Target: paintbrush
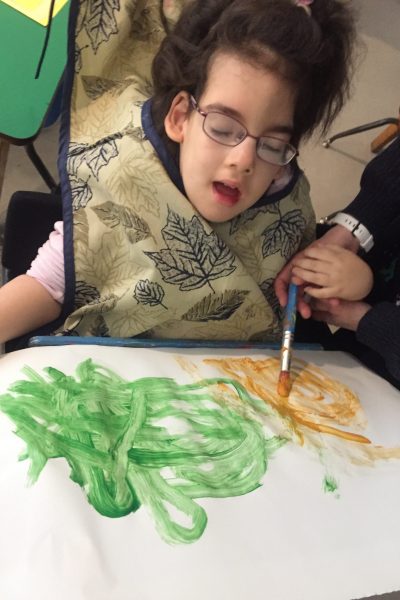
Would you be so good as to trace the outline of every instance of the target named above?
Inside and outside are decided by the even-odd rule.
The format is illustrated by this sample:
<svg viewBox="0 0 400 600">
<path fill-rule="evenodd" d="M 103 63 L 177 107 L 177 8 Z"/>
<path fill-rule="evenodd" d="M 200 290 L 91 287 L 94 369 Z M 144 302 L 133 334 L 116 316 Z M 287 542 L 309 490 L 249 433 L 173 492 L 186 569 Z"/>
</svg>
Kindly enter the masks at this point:
<svg viewBox="0 0 400 600">
<path fill-rule="evenodd" d="M 281 356 L 280 371 L 277 389 L 278 394 L 283 397 L 288 397 L 292 386 L 290 371 L 291 363 L 292 345 L 294 334 L 296 319 L 297 295 L 297 285 L 290 282 L 288 294 L 288 299 L 283 326 L 283 333 L 281 351 Z"/>
</svg>

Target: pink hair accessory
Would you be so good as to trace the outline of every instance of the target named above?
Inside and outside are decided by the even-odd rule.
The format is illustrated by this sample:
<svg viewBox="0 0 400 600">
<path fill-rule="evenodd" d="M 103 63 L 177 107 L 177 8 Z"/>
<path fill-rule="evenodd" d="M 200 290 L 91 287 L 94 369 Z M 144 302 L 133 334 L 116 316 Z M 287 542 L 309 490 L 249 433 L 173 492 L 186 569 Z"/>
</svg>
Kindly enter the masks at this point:
<svg viewBox="0 0 400 600">
<path fill-rule="evenodd" d="M 295 5 L 304 9 L 309 16 L 312 16 L 310 5 L 312 4 L 314 0 L 295 0 Z"/>
</svg>

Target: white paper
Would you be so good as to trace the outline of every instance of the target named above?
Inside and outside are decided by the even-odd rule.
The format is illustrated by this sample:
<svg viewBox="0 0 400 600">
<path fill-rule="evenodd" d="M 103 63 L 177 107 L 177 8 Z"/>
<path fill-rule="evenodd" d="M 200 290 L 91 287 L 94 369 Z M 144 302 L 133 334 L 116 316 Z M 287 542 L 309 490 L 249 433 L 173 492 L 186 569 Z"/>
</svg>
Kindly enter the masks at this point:
<svg viewBox="0 0 400 600">
<path fill-rule="evenodd" d="M 0 598 L 4 600 L 202 600 L 266 600 L 346 600 L 390 592 L 400 588 L 400 458 L 371 460 L 368 466 L 357 449 L 360 445 L 327 434 L 309 433 L 313 443 L 292 441 L 277 450 L 270 460 L 260 488 L 241 496 L 224 498 L 202 498 L 195 501 L 207 512 L 208 522 L 202 537 L 190 544 L 169 544 L 160 537 L 151 514 L 145 506 L 125 517 L 112 519 L 101 516 L 88 502 L 81 488 L 69 478 L 70 468 L 64 458 L 50 459 L 35 484 L 27 487 L 28 462 L 16 460 L 26 444 L 13 433 L 14 425 L 4 414 L 0 414 Z M 177 351 L 78 346 L 35 348 L 6 355 L 0 358 L 0 394 L 4 394 L 13 381 L 24 379 L 20 369 L 26 364 L 40 372 L 45 367 L 52 366 L 71 376 L 76 366 L 88 357 L 130 381 L 143 377 L 173 377 L 179 383 L 193 382 L 200 377 L 222 376 L 216 367 L 202 363 L 204 358 L 241 357 L 244 351 Z M 400 448 L 400 393 L 343 353 L 299 352 L 298 357 L 317 366 L 359 395 L 365 415 L 365 427 L 348 425 L 341 429 L 362 434 L 371 440 L 371 447 Z M 278 433 L 280 419 L 265 417 L 266 431 Z M 327 474 L 338 483 L 337 491 L 324 492 L 323 482 Z M 278 356 L 273 352 L 250 351 L 245 354 L 255 360 Z M 195 365 L 192 371 L 180 368 L 182 356 L 184 365 Z M 321 445 L 316 452 L 314 442 Z"/>
</svg>

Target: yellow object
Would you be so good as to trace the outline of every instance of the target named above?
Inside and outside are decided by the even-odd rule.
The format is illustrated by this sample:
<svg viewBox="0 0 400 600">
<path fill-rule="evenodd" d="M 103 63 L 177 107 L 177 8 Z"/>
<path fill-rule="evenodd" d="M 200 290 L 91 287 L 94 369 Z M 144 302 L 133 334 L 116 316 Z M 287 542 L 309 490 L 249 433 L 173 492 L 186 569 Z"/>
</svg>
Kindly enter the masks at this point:
<svg viewBox="0 0 400 600">
<path fill-rule="evenodd" d="M 51 1 L 52 0 L 1 0 L 1 1 L 42 25 L 46 26 L 48 23 L 48 19 Z M 53 18 L 61 10 L 68 0 L 56 0 L 53 13 Z"/>
</svg>

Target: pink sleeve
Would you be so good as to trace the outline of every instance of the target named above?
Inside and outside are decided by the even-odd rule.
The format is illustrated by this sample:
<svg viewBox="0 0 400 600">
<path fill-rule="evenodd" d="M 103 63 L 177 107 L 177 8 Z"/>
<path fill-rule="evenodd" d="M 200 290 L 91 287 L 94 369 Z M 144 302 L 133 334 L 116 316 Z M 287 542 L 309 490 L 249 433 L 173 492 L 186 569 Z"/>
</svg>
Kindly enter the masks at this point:
<svg viewBox="0 0 400 600">
<path fill-rule="evenodd" d="M 45 244 L 40 248 L 36 257 L 33 261 L 30 268 L 26 274 L 39 281 L 56 301 L 62 304 L 64 299 L 65 287 L 64 259 L 63 246 L 63 222 L 59 221 L 55 223 L 54 228 Z"/>
</svg>

